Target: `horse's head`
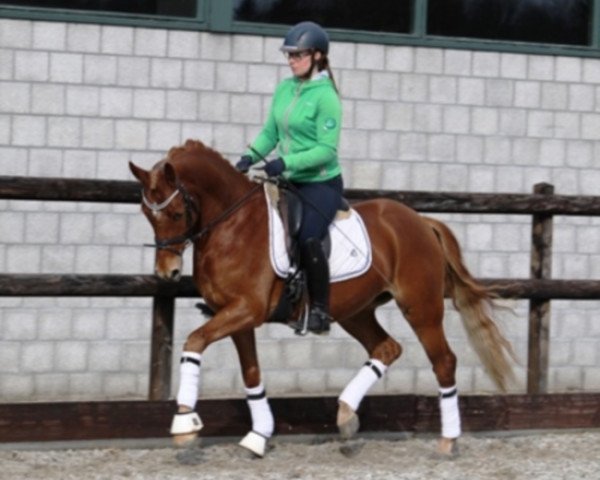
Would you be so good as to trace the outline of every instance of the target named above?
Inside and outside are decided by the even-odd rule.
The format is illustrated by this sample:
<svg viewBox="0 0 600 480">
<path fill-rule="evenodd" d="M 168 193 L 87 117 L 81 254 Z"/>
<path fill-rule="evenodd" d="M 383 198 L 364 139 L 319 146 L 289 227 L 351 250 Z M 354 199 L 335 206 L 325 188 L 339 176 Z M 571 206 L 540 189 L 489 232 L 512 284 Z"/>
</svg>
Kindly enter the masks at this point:
<svg viewBox="0 0 600 480">
<path fill-rule="evenodd" d="M 257 185 L 235 169 L 227 160 L 214 150 L 195 140 L 187 140 L 184 145 L 170 149 L 165 159 L 159 161 L 149 172 L 129 162 L 130 170 L 142 185 L 142 210 L 154 229 L 156 253 L 155 272 L 159 277 L 170 280 L 178 280 L 182 272 L 182 255 L 185 248 L 210 231 L 218 224 L 227 218 L 243 204 L 256 189 Z"/>
<path fill-rule="evenodd" d="M 142 183 L 142 210 L 152 226 L 155 234 L 155 246 L 157 250 L 155 265 L 155 273 L 161 278 L 168 280 L 176 281 L 180 279 L 182 271 L 182 256 L 185 249 L 192 241 L 195 225 L 198 219 L 198 211 L 195 203 L 179 179 L 173 165 L 165 159 L 155 165 L 151 170 L 147 171 L 129 161 L 129 166 L 132 173 Z"/>
</svg>

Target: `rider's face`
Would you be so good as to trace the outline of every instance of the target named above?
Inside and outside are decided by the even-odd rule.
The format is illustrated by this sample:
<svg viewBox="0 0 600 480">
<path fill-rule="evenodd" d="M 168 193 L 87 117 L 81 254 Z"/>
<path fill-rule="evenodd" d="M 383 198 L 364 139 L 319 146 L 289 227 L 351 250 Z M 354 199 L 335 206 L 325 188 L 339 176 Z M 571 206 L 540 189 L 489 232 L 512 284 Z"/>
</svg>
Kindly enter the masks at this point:
<svg viewBox="0 0 600 480">
<path fill-rule="evenodd" d="M 293 75 L 297 77 L 301 77 L 310 76 L 310 71 L 313 64 L 312 59 L 313 54 L 311 51 L 305 50 L 304 51 L 294 52 L 287 52 L 288 63 L 292 71 Z M 316 61 L 319 57 L 321 52 L 315 52 L 314 55 Z"/>
</svg>

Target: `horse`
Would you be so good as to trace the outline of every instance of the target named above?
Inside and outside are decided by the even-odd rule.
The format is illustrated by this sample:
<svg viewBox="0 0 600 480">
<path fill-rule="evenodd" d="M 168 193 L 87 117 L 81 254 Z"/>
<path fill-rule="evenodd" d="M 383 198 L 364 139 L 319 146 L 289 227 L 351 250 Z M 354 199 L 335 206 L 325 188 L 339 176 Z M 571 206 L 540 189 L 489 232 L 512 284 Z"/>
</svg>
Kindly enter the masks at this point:
<svg viewBox="0 0 600 480">
<path fill-rule="evenodd" d="M 193 249 L 193 282 L 214 315 L 186 338 L 181 358 L 180 382 L 171 432 L 175 445 L 188 445 L 197 438 L 203 422 L 196 410 L 202 353 L 214 342 L 231 336 L 238 355 L 253 427 L 239 444 L 261 458 L 265 454 L 267 443 L 274 432 L 274 420 L 265 391 L 258 360 L 254 330 L 264 324 L 276 307 L 284 289 L 284 280 L 276 275 L 270 263 L 268 244 L 268 208 L 262 184 L 237 171 L 220 153 L 196 140 L 187 140 L 183 145 L 174 147 L 148 171 L 129 162 L 130 170 L 142 186 L 141 208 L 154 230 L 156 247 L 155 274 L 162 279 L 177 281 L 181 278 L 183 252 L 190 244 Z M 372 263 L 367 271 L 359 277 L 331 284 L 330 309 L 333 319 L 365 348 L 368 359 L 342 392 L 338 400 L 337 425 L 342 439 L 352 438 L 361 428 L 357 411 L 362 399 L 374 384 L 401 355 L 403 347 L 377 322 L 375 309 L 393 299 L 417 336 L 427 355 L 438 383 L 441 430 L 437 450 L 444 455 L 454 455 L 461 430 L 455 375 L 456 358 L 445 337 L 443 325 L 445 295 L 451 298 L 461 317 L 469 338 L 487 372 L 500 390 L 505 391 L 513 375 L 511 361 L 514 357 L 513 349 L 492 318 L 495 296 L 493 290 L 477 282 L 464 264 L 459 243 L 447 225 L 435 219 L 423 216 L 399 202 L 389 199 L 373 199 L 352 204 L 363 221 L 371 241 Z"/>
</svg>

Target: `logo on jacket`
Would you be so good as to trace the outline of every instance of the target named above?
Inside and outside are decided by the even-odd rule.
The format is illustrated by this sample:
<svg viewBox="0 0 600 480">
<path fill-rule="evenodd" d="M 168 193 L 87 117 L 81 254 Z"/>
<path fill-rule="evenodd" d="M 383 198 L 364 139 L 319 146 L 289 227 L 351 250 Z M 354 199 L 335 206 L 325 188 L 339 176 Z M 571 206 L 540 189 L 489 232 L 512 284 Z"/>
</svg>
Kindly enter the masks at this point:
<svg viewBox="0 0 600 480">
<path fill-rule="evenodd" d="M 337 123 L 335 119 L 333 118 L 329 118 L 325 121 L 324 125 L 324 128 L 327 130 L 331 130 L 335 128 L 337 125 Z"/>
</svg>

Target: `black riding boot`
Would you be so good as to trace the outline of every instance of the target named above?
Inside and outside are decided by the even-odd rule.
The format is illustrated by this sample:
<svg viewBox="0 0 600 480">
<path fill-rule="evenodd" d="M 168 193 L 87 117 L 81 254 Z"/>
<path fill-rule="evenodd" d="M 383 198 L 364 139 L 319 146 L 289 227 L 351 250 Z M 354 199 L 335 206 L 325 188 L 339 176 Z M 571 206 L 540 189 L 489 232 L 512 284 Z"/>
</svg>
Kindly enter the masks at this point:
<svg viewBox="0 0 600 480">
<path fill-rule="evenodd" d="M 301 259 L 304 272 L 305 272 L 310 304 L 307 328 L 310 331 L 317 334 L 326 333 L 330 330 L 329 299 L 329 268 L 328 261 L 323 250 L 320 239 L 315 238 L 309 238 L 302 247 Z"/>
</svg>

